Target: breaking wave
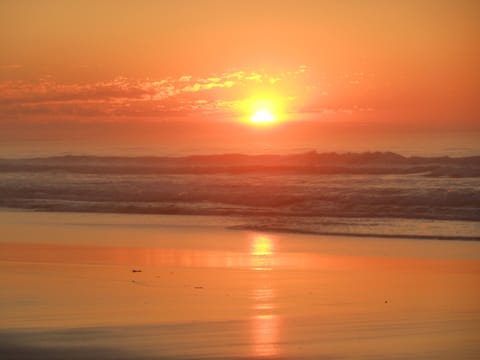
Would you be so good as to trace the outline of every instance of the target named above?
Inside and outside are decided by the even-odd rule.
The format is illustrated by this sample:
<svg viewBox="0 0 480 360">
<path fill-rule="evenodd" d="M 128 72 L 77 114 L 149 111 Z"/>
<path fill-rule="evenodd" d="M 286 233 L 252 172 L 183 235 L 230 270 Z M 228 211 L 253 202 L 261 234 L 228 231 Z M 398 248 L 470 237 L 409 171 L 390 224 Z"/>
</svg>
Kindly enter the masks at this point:
<svg viewBox="0 0 480 360">
<path fill-rule="evenodd" d="M 411 236 L 461 238 L 463 233 L 478 237 L 478 223 L 472 223 L 473 229 L 457 234 L 455 226 L 447 235 L 445 228 L 421 233 L 425 222 L 442 220 L 471 222 L 480 220 L 480 156 L 460 158 L 440 157 L 405 157 L 394 153 L 324 154 L 311 152 L 294 155 L 258 155 L 254 156 L 235 154 L 180 157 L 114 157 L 68 156 L 28 159 L 0 159 L 0 207 L 56 211 L 102 212 L 125 213 L 218 215 L 241 217 L 244 228 L 264 230 L 340 234 L 363 234 L 353 225 L 357 218 L 366 224 L 371 220 L 378 224 L 389 219 L 423 220 L 423 225 L 402 224 L 401 228 L 386 228 L 378 234 L 404 234 Z M 341 226 L 326 226 L 325 219 L 346 219 Z M 374 234 L 380 228 L 369 226 L 367 233 Z M 412 225 L 415 231 L 407 231 Z"/>
<path fill-rule="evenodd" d="M 120 157 L 74 156 L 70 155 L 55 157 L 23 159 L 0 159 L 0 170 L 12 172 L 27 171 L 41 172 L 60 171 L 89 174 L 303 174 L 312 175 L 335 174 L 421 174 L 434 177 L 446 176 L 451 177 L 480 177 L 480 156 L 463 157 L 453 158 L 447 156 L 443 157 L 405 157 L 401 155 L 389 152 L 357 153 L 338 154 L 334 153 L 318 153 L 313 151 L 305 153 L 288 155 L 245 155 L 239 154 L 199 155 L 180 157 Z"/>
</svg>

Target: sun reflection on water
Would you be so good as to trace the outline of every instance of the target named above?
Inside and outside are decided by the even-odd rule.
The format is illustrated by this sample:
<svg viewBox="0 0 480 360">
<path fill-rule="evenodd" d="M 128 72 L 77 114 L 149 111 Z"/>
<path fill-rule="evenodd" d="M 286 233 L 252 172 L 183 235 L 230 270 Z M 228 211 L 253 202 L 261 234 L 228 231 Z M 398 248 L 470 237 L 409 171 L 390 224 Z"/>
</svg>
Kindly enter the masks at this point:
<svg viewBox="0 0 480 360">
<path fill-rule="evenodd" d="M 252 294 L 252 298 L 254 302 L 254 309 L 259 310 L 269 310 L 274 308 L 273 299 L 274 301 L 274 292 L 272 288 L 256 288 L 258 289 L 254 289 Z"/>
<path fill-rule="evenodd" d="M 273 357 L 278 355 L 279 318 L 275 313 L 275 292 L 272 284 L 271 273 L 274 263 L 274 242 L 271 236 L 263 235 L 256 235 L 252 237 L 251 252 L 251 270 L 265 270 L 256 280 L 255 285 L 251 295 L 253 314 L 251 321 L 252 325 L 252 355 L 255 357 Z"/>
<path fill-rule="evenodd" d="M 253 330 L 253 355 L 256 357 L 272 357 L 278 355 L 278 350 L 277 346 L 278 340 L 279 320 L 277 315 L 269 314 L 271 315 L 262 315 L 254 316 L 252 320 Z"/>
<path fill-rule="evenodd" d="M 273 265 L 274 251 L 273 240 L 271 237 L 264 235 L 255 235 L 252 240 L 251 251 L 251 259 L 252 269 L 257 270 L 271 270 Z"/>
</svg>

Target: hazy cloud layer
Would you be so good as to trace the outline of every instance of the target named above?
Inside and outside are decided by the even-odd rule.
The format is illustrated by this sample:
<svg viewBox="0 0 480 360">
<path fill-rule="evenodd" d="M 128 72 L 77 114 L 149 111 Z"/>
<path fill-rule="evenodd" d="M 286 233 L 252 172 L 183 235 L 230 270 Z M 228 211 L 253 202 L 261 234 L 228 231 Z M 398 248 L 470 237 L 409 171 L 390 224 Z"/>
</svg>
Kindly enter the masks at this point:
<svg viewBox="0 0 480 360">
<path fill-rule="evenodd" d="M 291 103 L 312 86 L 308 84 L 307 67 L 301 66 L 290 71 L 271 73 L 264 71 L 231 71 L 204 77 L 196 77 L 189 75 L 159 79 L 135 79 L 124 77 L 117 77 L 112 80 L 86 83 L 61 83 L 51 76 L 31 81 L 20 80 L 0 82 L 0 116 L 4 119 L 27 119 L 33 117 L 55 118 L 76 117 L 156 117 L 161 118 L 178 116 L 183 117 L 191 115 L 227 116 L 237 114 L 241 109 L 242 104 L 247 98 L 264 93 L 275 93 L 278 100 Z"/>
</svg>

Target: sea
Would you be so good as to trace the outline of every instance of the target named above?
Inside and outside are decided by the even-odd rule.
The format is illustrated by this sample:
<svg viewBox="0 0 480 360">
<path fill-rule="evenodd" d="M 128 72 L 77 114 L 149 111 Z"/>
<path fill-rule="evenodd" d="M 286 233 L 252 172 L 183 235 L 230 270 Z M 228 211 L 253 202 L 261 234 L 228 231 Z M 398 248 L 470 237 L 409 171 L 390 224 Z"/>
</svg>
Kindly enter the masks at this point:
<svg viewBox="0 0 480 360">
<path fill-rule="evenodd" d="M 317 146 L 313 143 L 279 148 L 257 143 L 251 148 L 247 146 L 162 147 L 150 143 L 135 147 L 90 146 L 54 141 L 46 145 L 27 141 L 4 147 L 0 154 L 0 207 L 41 211 L 178 215 L 212 215 L 235 219 L 234 229 L 335 235 L 457 240 L 480 240 L 480 154 L 473 140 L 462 142 L 458 139 L 453 143 L 438 138 L 422 151 L 404 142 L 404 146 L 393 146 L 393 152 L 384 146 L 358 147 L 348 151 Z"/>
<path fill-rule="evenodd" d="M 172 144 L 132 141 L 104 142 L 83 139 L 0 142 L 0 283 L 5 290 L 0 295 L 0 358 L 12 359 L 305 359 L 479 359 L 480 199 L 480 152 L 473 136 L 442 138 L 427 136 L 421 139 L 377 139 L 381 141 L 352 145 L 297 141 L 285 147 L 265 142 L 188 144 L 184 138 L 172 137 Z"/>
</svg>

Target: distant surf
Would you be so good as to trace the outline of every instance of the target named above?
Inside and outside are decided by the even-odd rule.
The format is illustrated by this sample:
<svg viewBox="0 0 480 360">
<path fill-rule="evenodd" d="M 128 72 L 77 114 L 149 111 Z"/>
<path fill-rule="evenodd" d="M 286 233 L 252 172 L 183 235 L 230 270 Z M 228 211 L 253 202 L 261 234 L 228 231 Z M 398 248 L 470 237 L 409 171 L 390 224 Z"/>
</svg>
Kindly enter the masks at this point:
<svg viewBox="0 0 480 360">
<path fill-rule="evenodd" d="M 471 177 L 480 177 L 480 156 L 460 157 L 421 157 L 417 156 L 407 157 L 390 152 L 350 153 L 339 154 L 335 153 L 319 153 L 312 151 L 304 153 L 287 155 L 251 155 L 237 154 L 197 155 L 178 157 L 164 157 L 146 156 L 142 157 L 98 156 L 81 156 L 69 155 L 53 157 L 18 159 L 0 159 L 0 171 L 16 172 L 23 171 L 45 172 L 52 171 L 62 171 L 87 174 L 309 174 L 313 175 L 334 174 L 370 174 L 374 175 L 387 174 L 422 174 L 426 176 Z"/>
<path fill-rule="evenodd" d="M 480 156 L 462 157 L 407 157 L 390 152 L 360 153 L 325 153 L 310 152 L 290 155 L 248 155 L 236 154 L 202 155 L 179 157 L 126 157 L 68 156 L 22 159 L 0 159 L 0 207 L 52 211 L 102 212 L 144 214 L 214 215 L 245 218 L 244 226 L 261 230 L 340 234 L 374 234 L 394 236 L 416 235 L 420 238 L 478 238 L 478 226 L 467 231 L 455 224 L 423 233 L 419 224 L 414 232 L 404 231 L 407 226 L 390 228 L 378 233 L 378 227 L 363 227 L 361 232 L 346 229 L 358 219 L 372 219 L 377 223 L 390 219 L 404 219 L 428 221 L 476 222 L 480 221 Z M 340 227 L 325 227 L 325 219 L 346 219 Z"/>
</svg>

